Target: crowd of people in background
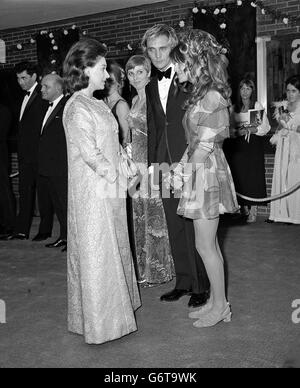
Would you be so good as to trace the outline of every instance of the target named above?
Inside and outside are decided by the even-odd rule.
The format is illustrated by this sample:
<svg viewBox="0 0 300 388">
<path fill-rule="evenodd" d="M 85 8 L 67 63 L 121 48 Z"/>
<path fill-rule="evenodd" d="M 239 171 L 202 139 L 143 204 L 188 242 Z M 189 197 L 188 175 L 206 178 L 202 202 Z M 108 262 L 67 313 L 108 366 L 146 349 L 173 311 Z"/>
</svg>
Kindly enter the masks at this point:
<svg viewBox="0 0 300 388">
<path fill-rule="evenodd" d="M 238 214 L 248 223 L 256 222 L 258 199 L 267 197 L 264 149 L 265 137 L 271 129 L 265 107 L 257 100 L 255 83 L 249 76 L 241 80 L 234 106 L 227 70 L 228 61 L 216 39 L 205 31 L 193 30 L 178 37 L 173 28 L 160 23 L 146 31 L 141 43 L 143 53 L 132 56 L 123 67 L 119 63 L 106 61 L 107 47 L 96 40 L 85 38 L 74 45 L 65 58 L 63 74 L 47 74 L 40 79 L 37 67 L 28 62 L 19 63 L 15 69 L 18 82 L 25 95 L 19 108 L 18 127 L 19 205 L 17 218 L 10 181 L 7 141 L 12 113 L 0 104 L 0 180 L 0 231 L 2 240 L 29 240 L 37 193 L 40 221 L 38 233 L 32 241 L 44 241 L 52 237 L 54 214 L 59 219 L 60 231 L 56 240 L 44 245 L 48 248 L 61 248 L 68 256 L 68 325 L 70 331 L 84 336 L 87 343 L 98 344 L 118 338 L 137 330 L 135 312 L 141 305 L 138 287 L 153 287 L 175 279 L 175 288 L 160 297 L 162 302 L 174 302 L 186 295 L 190 296 L 188 306 L 197 309 L 189 314 L 197 328 L 210 327 L 220 322 L 230 322 L 232 313 L 225 289 L 224 262 L 217 235 L 220 216 L 225 213 Z M 279 126 L 271 141 L 276 147 L 272 195 L 282 193 L 300 181 L 300 76 L 296 75 L 286 81 L 287 105 L 284 111 L 277 114 Z M 292 195 L 271 203 L 270 222 L 300 223 L 300 197 L 299 190 Z M 130 101 L 125 99 L 122 92 L 127 80 L 134 95 Z M 106 91 L 103 99 L 95 98 L 95 91 Z M 249 199 L 237 198 L 236 191 Z"/>
</svg>

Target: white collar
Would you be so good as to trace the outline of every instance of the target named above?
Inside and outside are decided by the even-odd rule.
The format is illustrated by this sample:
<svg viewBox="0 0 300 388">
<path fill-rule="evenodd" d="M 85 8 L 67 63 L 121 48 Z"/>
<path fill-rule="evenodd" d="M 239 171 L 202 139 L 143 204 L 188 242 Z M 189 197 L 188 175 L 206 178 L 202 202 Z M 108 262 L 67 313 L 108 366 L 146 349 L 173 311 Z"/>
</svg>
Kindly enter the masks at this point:
<svg viewBox="0 0 300 388">
<path fill-rule="evenodd" d="M 30 92 L 30 96 L 32 93 L 35 89 L 38 84 L 36 81 L 35 84 L 26 92 Z"/>
<path fill-rule="evenodd" d="M 62 93 L 60 96 L 53 101 L 49 101 L 49 103 L 53 103 L 52 109 L 54 109 L 62 99 L 64 96 Z"/>
</svg>

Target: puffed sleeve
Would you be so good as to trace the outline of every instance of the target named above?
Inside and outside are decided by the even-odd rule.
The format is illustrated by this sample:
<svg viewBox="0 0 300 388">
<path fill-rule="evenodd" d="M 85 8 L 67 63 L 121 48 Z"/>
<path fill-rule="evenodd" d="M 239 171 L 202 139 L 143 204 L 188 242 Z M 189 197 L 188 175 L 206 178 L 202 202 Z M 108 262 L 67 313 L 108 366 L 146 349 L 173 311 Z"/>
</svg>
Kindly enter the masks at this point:
<svg viewBox="0 0 300 388">
<path fill-rule="evenodd" d="M 264 111 L 262 124 L 257 127 L 258 130 L 256 134 L 258 136 L 264 136 L 270 131 L 271 127 L 269 123 L 269 122 L 266 111 Z M 260 109 L 264 109 L 261 103 L 257 102 L 256 101 L 255 108 L 255 109 L 259 110 Z"/>
<path fill-rule="evenodd" d="M 227 121 L 223 118 L 223 114 L 220 109 L 220 104 L 221 96 L 219 92 L 211 90 L 206 95 L 200 103 L 199 110 L 198 122 L 196 126 L 196 131 L 198 135 L 194 137 L 192 144 L 189 144 L 189 162 L 203 163 L 209 155 L 214 150 L 214 143 L 228 136 L 229 119 L 227 109 L 226 112 Z"/>
<path fill-rule="evenodd" d="M 100 176 L 106 178 L 108 182 L 113 183 L 117 177 L 117 173 L 116 169 L 105 157 L 102 150 L 99 147 L 96 142 L 95 130 L 96 124 L 93 119 L 92 113 L 87 109 L 85 105 L 78 101 L 73 104 L 73 106 L 67 120 L 67 133 L 70 140 L 78 149 L 85 163 L 95 172 Z"/>
<path fill-rule="evenodd" d="M 210 90 L 203 99 L 202 101 L 202 105 L 203 109 L 206 113 L 210 114 L 217 110 L 219 106 L 220 102 L 221 96 L 219 92 L 214 90 Z"/>
</svg>

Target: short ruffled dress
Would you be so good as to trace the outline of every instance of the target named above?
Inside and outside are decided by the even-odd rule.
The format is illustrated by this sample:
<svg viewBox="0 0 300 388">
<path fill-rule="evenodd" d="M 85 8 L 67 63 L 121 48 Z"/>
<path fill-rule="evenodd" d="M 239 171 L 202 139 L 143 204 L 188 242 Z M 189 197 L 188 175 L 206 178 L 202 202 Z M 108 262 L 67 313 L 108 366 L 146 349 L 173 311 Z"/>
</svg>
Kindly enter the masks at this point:
<svg viewBox="0 0 300 388">
<path fill-rule="evenodd" d="M 185 175 L 183 190 L 180 200 L 177 213 L 185 218 L 194 219 L 214 219 L 225 213 L 234 213 L 239 210 L 234 184 L 229 166 L 222 149 L 223 142 L 229 135 L 229 111 L 228 113 L 229 102 L 224 99 L 219 92 L 212 90 L 207 93 L 205 97 L 193 107 L 187 111 L 183 121 L 188 145 L 188 149 L 183 159 L 185 163 L 184 175 Z M 192 168 L 191 161 L 196 164 L 196 169 Z"/>
</svg>

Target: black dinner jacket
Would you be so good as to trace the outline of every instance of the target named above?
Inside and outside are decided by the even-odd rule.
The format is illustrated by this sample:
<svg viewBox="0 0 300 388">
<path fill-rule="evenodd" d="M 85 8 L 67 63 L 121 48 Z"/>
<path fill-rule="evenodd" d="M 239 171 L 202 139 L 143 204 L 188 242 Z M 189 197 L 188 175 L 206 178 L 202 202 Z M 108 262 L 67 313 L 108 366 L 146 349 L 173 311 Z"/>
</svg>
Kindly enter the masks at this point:
<svg viewBox="0 0 300 388">
<path fill-rule="evenodd" d="M 19 121 L 18 136 L 18 155 L 19 163 L 33 164 L 37 164 L 38 154 L 38 149 L 40 134 L 41 126 L 46 112 L 48 108 L 48 103 L 42 99 L 41 92 L 41 86 L 37 85 L 30 97 L 22 117 L 21 121 Z M 22 102 L 21 103 L 19 111 L 21 110 Z"/>
<path fill-rule="evenodd" d="M 10 128 L 12 117 L 11 113 L 7 107 L 1 104 L 0 105 L 0 162 L 3 168 L 4 167 L 7 171 L 9 163 L 8 158 L 8 148 L 7 141 L 8 133 Z"/>
<path fill-rule="evenodd" d="M 38 159 L 38 170 L 40 175 L 54 177 L 63 176 L 67 176 L 68 171 L 67 168 L 67 150 L 65 134 L 62 120 L 65 105 L 68 99 L 67 97 L 63 97 L 50 115 L 42 131 L 41 131 L 39 144 Z"/>
<path fill-rule="evenodd" d="M 187 147 L 187 143 L 184 129 L 182 123 L 185 112 L 183 108 L 184 103 L 189 95 L 176 86 L 173 78 L 169 92 L 167 104 L 166 115 L 164 111 L 160 100 L 158 86 L 158 79 L 155 75 L 146 87 L 147 103 L 148 144 L 148 161 L 149 165 L 153 163 L 175 163 L 180 161 Z"/>
</svg>

